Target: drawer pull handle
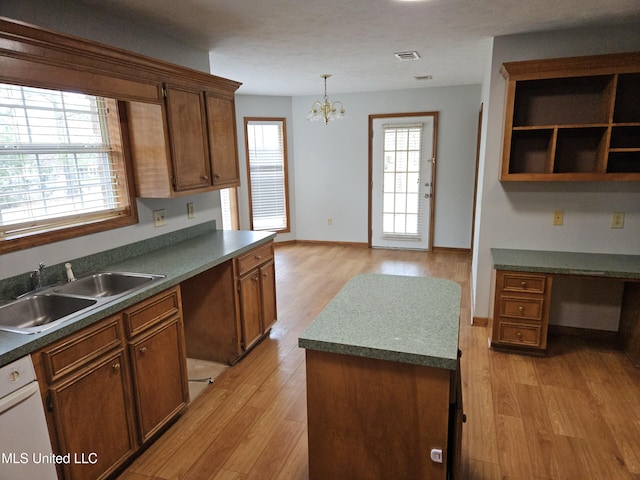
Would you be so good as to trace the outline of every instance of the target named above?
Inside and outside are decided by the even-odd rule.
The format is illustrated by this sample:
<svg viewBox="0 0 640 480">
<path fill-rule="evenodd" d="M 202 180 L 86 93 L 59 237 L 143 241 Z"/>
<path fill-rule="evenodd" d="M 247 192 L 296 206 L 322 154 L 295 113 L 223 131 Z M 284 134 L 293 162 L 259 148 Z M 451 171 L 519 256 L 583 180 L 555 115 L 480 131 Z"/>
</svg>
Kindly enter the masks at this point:
<svg viewBox="0 0 640 480">
<path fill-rule="evenodd" d="M 139 352 L 143 354 L 146 353 L 147 349 L 147 347 L 141 347 L 140 349 L 139 347 Z"/>
<path fill-rule="evenodd" d="M 521 284 L 520 284 L 523 289 L 527 287 L 527 285 L 526 281 L 522 281 Z"/>
<path fill-rule="evenodd" d="M 120 367 L 121 367 L 119 363 L 115 363 L 117 364 L 112 365 L 113 370 L 115 371 L 119 371 Z"/>
<path fill-rule="evenodd" d="M 524 306 L 520 305 L 518 308 L 518 311 L 521 313 L 525 312 L 524 311 Z"/>
<path fill-rule="evenodd" d="M 261 255 L 255 255 L 255 259 L 259 260 L 263 257 Z"/>
<path fill-rule="evenodd" d="M 209 177 L 206 175 L 202 175 L 201 178 L 202 180 L 207 181 L 209 180 Z"/>
</svg>

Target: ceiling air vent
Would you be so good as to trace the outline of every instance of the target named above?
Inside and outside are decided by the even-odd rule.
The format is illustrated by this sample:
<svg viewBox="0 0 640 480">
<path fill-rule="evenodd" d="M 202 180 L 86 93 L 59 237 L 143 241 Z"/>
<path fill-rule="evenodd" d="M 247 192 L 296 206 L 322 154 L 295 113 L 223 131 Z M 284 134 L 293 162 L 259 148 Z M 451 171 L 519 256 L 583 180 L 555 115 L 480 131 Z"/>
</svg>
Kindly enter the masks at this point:
<svg viewBox="0 0 640 480">
<path fill-rule="evenodd" d="M 402 52 L 394 53 L 394 56 L 398 59 L 402 61 L 407 60 L 416 60 L 420 58 L 419 54 L 415 51 L 405 51 L 407 52 Z"/>
</svg>

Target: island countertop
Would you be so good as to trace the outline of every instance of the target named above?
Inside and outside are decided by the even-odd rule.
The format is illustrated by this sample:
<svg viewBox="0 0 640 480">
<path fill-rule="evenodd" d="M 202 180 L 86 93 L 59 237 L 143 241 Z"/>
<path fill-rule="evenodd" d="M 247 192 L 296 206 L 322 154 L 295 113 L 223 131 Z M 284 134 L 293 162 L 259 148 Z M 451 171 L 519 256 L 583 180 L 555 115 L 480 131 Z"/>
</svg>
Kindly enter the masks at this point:
<svg viewBox="0 0 640 480">
<path fill-rule="evenodd" d="M 299 338 L 299 346 L 307 349 L 455 370 L 457 365 L 461 288 L 456 282 L 444 279 L 376 274 L 362 274 L 351 279 Z"/>
<path fill-rule="evenodd" d="M 147 286 L 107 303 L 56 327 L 38 334 L 22 334 L 0 331 L 0 366 L 15 360 L 82 328 L 178 284 L 183 281 L 275 238 L 275 234 L 271 232 L 213 230 L 200 235 L 177 242 L 167 246 L 138 254 L 125 259 L 115 258 L 107 261 L 106 265 L 100 267 L 99 271 L 118 271 L 165 275 L 162 279 L 156 281 Z"/>
</svg>

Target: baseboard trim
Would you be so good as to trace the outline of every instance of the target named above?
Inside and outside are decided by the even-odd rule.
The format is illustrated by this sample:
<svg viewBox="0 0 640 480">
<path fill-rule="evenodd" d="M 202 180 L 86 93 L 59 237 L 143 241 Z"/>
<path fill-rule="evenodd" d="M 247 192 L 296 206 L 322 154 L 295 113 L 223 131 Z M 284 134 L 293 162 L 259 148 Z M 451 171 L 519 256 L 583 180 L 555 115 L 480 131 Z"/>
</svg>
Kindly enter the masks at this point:
<svg viewBox="0 0 640 480">
<path fill-rule="evenodd" d="M 447 253 L 466 254 L 470 254 L 471 250 L 467 248 L 447 247 L 432 247 L 432 251 L 438 253 Z"/>
<path fill-rule="evenodd" d="M 337 246 L 347 246 L 363 248 L 368 248 L 368 243 L 352 242 L 331 241 L 311 240 L 288 240 L 290 241 L 276 242 L 275 243 L 276 246 L 281 245 L 291 245 L 295 244 L 304 245 L 314 245 Z"/>
<path fill-rule="evenodd" d="M 347 246 L 363 248 L 370 248 L 368 243 L 358 242 L 329 241 L 315 240 L 293 240 L 277 241 L 276 239 L 275 245 L 280 246 L 301 244 L 304 245 L 316 245 L 339 246 Z M 433 247 L 431 251 L 435 253 L 447 253 L 466 254 L 470 254 L 471 250 L 469 249 L 453 247 Z"/>
<path fill-rule="evenodd" d="M 479 317 L 476 316 L 472 317 L 472 325 L 475 326 L 480 326 L 484 327 L 488 326 L 489 319 L 486 317 Z"/>
</svg>

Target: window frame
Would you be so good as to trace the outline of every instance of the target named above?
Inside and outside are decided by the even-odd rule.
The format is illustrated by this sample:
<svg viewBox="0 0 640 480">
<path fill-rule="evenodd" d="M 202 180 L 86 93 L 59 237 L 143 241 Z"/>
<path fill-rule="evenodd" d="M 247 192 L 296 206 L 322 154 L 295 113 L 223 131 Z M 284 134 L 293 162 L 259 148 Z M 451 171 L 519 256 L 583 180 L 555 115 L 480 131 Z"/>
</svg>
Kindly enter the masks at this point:
<svg viewBox="0 0 640 480">
<path fill-rule="evenodd" d="M 38 221 L 41 226 L 0 236 L 0 254 L 12 252 L 66 240 L 80 236 L 103 232 L 113 229 L 131 225 L 138 223 L 138 217 L 132 161 L 128 146 L 127 126 L 122 113 L 124 107 L 123 103 L 112 98 L 105 97 L 105 101 L 110 102 L 116 110 L 116 114 L 109 117 L 108 126 L 111 141 L 117 146 L 116 153 L 116 165 L 123 179 L 119 186 L 122 195 L 126 200 L 127 205 L 120 210 L 107 215 L 101 214 L 93 214 L 78 215 L 77 221 L 70 215 L 63 220 L 56 218 L 49 222 L 42 220 Z M 22 86 L 36 88 L 53 89 L 45 86 L 23 83 Z"/>
<path fill-rule="evenodd" d="M 282 138 L 284 198 L 285 218 L 286 226 L 281 229 L 268 229 L 270 228 L 259 229 L 259 231 L 273 231 L 279 233 L 287 233 L 291 231 L 291 227 L 289 201 L 288 168 L 287 137 L 286 118 L 282 117 L 244 117 L 245 154 L 246 158 L 247 177 L 249 208 L 250 229 L 255 231 L 254 227 L 253 204 L 253 195 L 251 185 L 251 170 L 249 149 L 248 126 L 250 122 L 259 123 L 269 123 L 280 122 L 282 130 Z"/>
</svg>

